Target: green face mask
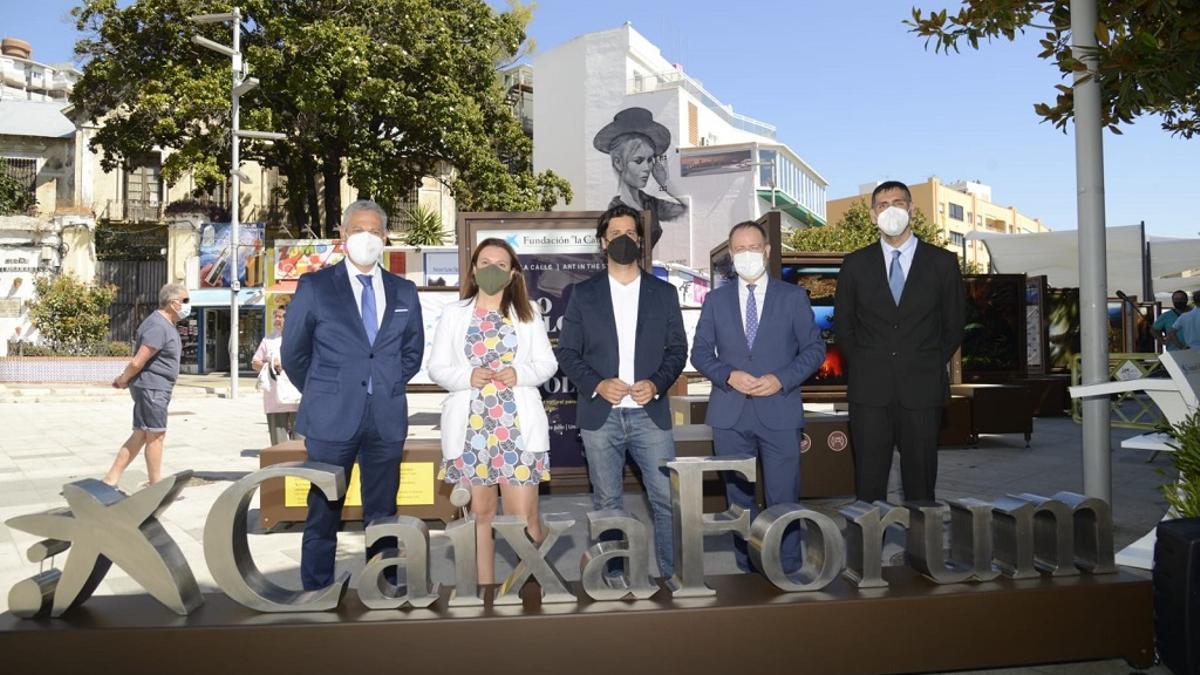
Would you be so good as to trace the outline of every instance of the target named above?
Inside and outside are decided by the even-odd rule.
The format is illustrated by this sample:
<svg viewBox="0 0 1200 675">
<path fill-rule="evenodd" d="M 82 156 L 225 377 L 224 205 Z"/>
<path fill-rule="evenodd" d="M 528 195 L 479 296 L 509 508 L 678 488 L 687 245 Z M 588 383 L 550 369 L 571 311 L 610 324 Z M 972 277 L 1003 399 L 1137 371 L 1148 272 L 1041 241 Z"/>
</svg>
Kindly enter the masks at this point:
<svg viewBox="0 0 1200 675">
<path fill-rule="evenodd" d="M 480 290 L 489 295 L 495 295 L 501 292 L 511 282 L 512 276 L 510 272 L 493 265 L 487 265 L 477 269 L 475 275 L 475 280 Z"/>
</svg>

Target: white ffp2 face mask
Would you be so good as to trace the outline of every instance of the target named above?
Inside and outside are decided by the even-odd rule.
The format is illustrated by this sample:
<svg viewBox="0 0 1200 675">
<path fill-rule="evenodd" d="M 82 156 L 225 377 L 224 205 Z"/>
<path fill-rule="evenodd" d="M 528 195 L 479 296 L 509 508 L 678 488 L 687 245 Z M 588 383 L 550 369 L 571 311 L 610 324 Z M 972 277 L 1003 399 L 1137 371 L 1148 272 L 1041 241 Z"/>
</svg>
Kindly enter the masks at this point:
<svg viewBox="0 0 1200 675">
<path fill-rule="evenodd" d="M 350 236 L 345 243 L 345 247 L 348 257 L 357 265 L 365 267 L 378 262 L 385 244 L 381 238 L 370 232 L 359 232 Z"/>
<path fill-rule="evenodd" d="M 909 224 L 910 218 L 907 210 L 895 206 L 891 206 L 877 216 L 877 225 L 881 232 L 888 236 L 895 237 L 905 231 Z"/>
<path fill-rule="evenodd" d="M 763 274 L 765 267 L 764 255 L 762 252 L 750 251 L 743 251 L 733 255 L 733 261 L 735 270 L 740 277 L 751 280 L 756 279 Z"/>
</svg>

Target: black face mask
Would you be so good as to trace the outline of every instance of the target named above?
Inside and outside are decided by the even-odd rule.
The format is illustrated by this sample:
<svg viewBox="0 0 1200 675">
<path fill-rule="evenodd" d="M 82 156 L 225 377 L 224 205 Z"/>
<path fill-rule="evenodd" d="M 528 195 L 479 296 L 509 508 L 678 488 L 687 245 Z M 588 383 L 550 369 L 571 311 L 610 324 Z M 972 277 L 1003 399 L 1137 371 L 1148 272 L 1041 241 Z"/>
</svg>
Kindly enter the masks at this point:
<svg viewBox="0 0 1200 675">
<path fill-rule="evenodd" d="M 1174 308 L 1181 313 L 1186 312 L 1188 308 L 1188 304 L 1186 300 L 1182 301 L 1177 301 L 1173 303 Z"/>
<path fill-rule="evenodd" d="M 635 262 L 640 254 L 640 245 L 627 235 L 623 235 L 609 242 L 607 248 L 607 256 L 619 265 L 628 265 Z"/>
</svg>

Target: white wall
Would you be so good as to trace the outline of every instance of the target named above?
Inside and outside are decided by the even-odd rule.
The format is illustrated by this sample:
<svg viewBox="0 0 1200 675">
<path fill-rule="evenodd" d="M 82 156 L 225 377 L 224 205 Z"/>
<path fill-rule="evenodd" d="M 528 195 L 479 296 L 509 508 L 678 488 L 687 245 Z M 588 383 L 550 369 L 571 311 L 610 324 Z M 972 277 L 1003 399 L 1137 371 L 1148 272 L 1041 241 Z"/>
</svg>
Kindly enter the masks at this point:
<svg viewBox="0 0 1200 675">
<path fill-rule="evenodd" d="M 534 123 L 533 170 L 537 172 L 551 170 L 563 177 L 572 185 L 574 192 L 573 200 L 558 207 L 574 210 L 586 210 L 583 187 L 586 183 L 585 158 L 577 149 L 585 140 L 584 124 L 586 108 L 584 91 L 585 53 L 587 45 L 582 37 L 535 56 L 533 63 L 536 85 L 533 99 Z"/>
</svg>

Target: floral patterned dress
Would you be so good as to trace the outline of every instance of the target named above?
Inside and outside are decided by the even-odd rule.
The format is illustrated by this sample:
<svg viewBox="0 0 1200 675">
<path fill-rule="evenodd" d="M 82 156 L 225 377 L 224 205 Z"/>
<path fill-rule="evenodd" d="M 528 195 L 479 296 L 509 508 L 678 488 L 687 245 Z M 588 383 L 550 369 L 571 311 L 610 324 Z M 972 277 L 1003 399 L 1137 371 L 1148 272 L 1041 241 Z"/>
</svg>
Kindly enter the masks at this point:
<svg viewBox="0 0 1200 675">
<path fill-rule="evenodd" d="M 478 389 L 473 388 L 463 454 L 457 458 L 443 461 L 442 471 L 445 482 L 478 486 L 503 485 L 535 485 L 550 478 L 547 452 L 532 453 L 525 450 L 525 440 L 521 433 L 513 389 L 498 381 L 493 381 Z M 498 311 L 476 308 L 467 331 L 464 350 L 472 368 L 487 368 L 495 372 L 511 366 L 518 348 L 516 331 L 511 319 L 502 316 Z"/>
</svg>

